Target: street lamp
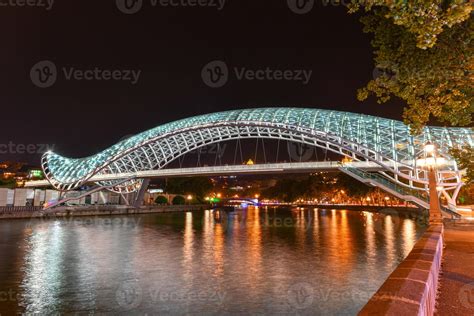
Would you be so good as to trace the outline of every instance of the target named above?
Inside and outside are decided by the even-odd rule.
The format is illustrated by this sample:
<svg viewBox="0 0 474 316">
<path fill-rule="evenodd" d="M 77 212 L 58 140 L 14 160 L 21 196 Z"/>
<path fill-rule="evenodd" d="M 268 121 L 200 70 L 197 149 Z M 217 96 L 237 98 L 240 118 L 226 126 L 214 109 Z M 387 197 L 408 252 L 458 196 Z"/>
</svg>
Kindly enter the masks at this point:
<svg viewBox="0 0 474 316">
<path fill-rule="evenodd" d="M 429 199 L 430 203 L 430 222 L 437 222 L 442 221 L 443 217 L 441 211 L 441 207 L 438 194 L 437 178 L 437 171 L 436 166 L 442 161 L 437 161 L 436 156 L 436 148 L 434 144 L 428 143 L 424 146 L 425 154 L 425 160 L 423 164 L 426 168 L 428 173 Z"/>
<path fill-rule="evenodd" d="M 436 148 L 434 144 L 428 143 L 427 143 L 424 148 L 425 152 L 425 153 L 433 155 L 435 152 Z"/>
</svg>

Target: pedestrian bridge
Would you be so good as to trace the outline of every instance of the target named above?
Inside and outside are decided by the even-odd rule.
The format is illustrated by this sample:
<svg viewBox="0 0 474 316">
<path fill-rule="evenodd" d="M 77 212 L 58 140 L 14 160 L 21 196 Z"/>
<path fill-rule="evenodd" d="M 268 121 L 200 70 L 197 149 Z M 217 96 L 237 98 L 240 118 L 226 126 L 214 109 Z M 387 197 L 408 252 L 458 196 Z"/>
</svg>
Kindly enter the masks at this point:
<svg viewBox="0 0 474 316">
<path fill-rule="evenodd" d="M 144 178 L 159 176 L 165 176 L 167 165 L 189 152 L 210 144 L 250 138 L 282 140 L 310 145 L 348 157 L 355 161 L 367 163 L 378 167 L 372 171 L 357 165 L 351 166 L 339 165 L 340 170 L 362 181 L 402 195 L 426 200 L 426 190 L 428 183 L 428 176 L 426 170 L 426 153 L 424 149 L 427 142 L 437 147 L 436 161 L 442 161 L 437 170 L 437 182 L 440 194 L 446 197 L 449 204 L 455 204 L 456 197 L 462 185 L 461 171 L 449 153 L 450 149 L 473 144 L 473 131 L 469 128 L 450 128 L 426 126 L 420 135 L 411 135 L 409 127 L 399 121 L 361 114 L 308 108 L 258 108 L 254 109 L 237 110 L 201 115 L 162 125 L 129 138 L 93 156 L 79 159 L 66 158 L 52 152 L 45 153 L 42 159 L 42 166 L 48 182 L 57 189 L 63 191 L 74 190 L 89 182 L 95 182 L 98 186 L 124 194 L 140 190 Z M 251 172 L 255 173 L 266 172 L 275 167 L 255 165 L 256 167 L 242 166 L 228 167 L 228 172 L 235 170 L 236 174 Z M 204 175 L 213 175 L 212 170 L 194 170 Z M 130 176 L 128 181 L 124 181 L 125 174 Z M 307 165 L 307 171 L 316 166 Z M 284 172 L 290 172 L 292 168 L 287 168 Z M 191 174 L 193 170 L 181 172 Z M 304 168 L 295 166 L 293 170 Z"/>
<path fill-rule="evenodd" d="M 95 175 L 89 179 L 89 183 L 94 183 L 108 181 L 114 181 L 126 179 L 144 179 L 176 177 L 205 176 L 245 175 L 248 174 L 266 174 L 289 173 L 305 173 L 318 172 L 337 171 L 343 166 L 354 168 L 370 172 L 381 171 L 385 169 L 374 162 L 359 161 L 342 164 L 341 162 L 325 161 L 320 162 L 315 162 L 276 163 L 265 164 L 243 165 L 210 166 L 189 168 L 176 168 L 149 170 L 123 173 L 107 174 L 99 174 Z M 25 187 L 36 188 L 52 186 L 48 180 L 42 180 L 40 181 L 30 181 L 26 183 Z"/>
</svg>

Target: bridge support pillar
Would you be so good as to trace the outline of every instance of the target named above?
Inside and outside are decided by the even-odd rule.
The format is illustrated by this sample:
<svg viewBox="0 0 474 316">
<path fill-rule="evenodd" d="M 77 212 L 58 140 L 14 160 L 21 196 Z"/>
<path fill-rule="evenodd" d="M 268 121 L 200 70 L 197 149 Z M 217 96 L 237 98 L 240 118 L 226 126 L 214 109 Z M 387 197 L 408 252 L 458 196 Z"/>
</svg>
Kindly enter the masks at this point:
<svg viewBox="0 0 474 316">
<path fill-rule="evenodd" d="M 428 171 L 429 189 L 430 213 L 429 217 L 430 223 L 442 222 L 443 217 L 441 211 L 441 207 L 437 188 L 436 171 L 434 167 L 430 167 Z"/>
<path fill-rule="evenodd" d="M 134 208 L 138 208 L 142 206 L 144 201 L 144 197 L 149 185 L 150 181 L 150 179 L 143 179 L 143 181 L 139 191 L 137 193 L 136 198 L 133 204 Z"/>
</svg>

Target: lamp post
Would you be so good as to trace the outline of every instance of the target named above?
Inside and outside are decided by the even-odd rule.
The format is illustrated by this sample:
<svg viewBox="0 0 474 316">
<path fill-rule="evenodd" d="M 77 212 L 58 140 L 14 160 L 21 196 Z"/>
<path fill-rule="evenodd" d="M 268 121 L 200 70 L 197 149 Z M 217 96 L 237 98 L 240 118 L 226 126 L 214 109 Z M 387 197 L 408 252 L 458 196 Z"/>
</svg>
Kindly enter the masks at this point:
<svg viewBox="0 0 474 316">
<path fill-rule="evenodd" d="M 427 167 L 428 177 L 429 196 L 430 206 L 429 219 L 430 223 L 438 222 L 442 221 L 443 217 L 441 211 L 441 206 L 440 201 L 438 196 L 436 175 L 437 171 L 436 166 L 437 166 L 436 157 L 436 149 L 435 145 L 429 143 L 425 145 L 425 166 Z"/>
</svg>

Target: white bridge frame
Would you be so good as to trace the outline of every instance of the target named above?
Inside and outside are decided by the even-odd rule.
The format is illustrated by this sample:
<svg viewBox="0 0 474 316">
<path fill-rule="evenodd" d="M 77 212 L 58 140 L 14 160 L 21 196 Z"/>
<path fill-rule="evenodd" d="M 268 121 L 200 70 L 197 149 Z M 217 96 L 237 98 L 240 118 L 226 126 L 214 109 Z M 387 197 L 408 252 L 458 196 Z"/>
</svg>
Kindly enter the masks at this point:
<svg viewBox="0 0 474 316">
<path fill-rule="evenodd" d="M 367 115 L 325 110 L 292 108 L 264 108 L 260 109 L 240 110 L 216 113 L 194 117 L 163 125 L 125 140 L 94 156 L 81 159 L 67 159 L 51 152 L 46 153 L 42 159 L 42 166 L 48 181 L 57 189 L 63 191 L 74 190 L 87 182 L 95 175 L 121 174 L 165 168 L 171 162 L 187 153 L 208 145 L 232 140 L 257 138 L 264 139 L 273 139 L 300 143 L 322 148 L 356 160 L 377 163 L 385 171 L 378 171 L 395 184 L 414 190 L 426 191 L 428 183 L 426 168 L 418 163 L 424 152 L 424 145 L 429 141 L 437 146 L 439 155 L 447 162 L 438 168 L 438 189 L 453 205 L 463 183 L 456 163 L 449 154 L 449 148 L 473 145 L 473 130 L 468 128 L 456 128 L 426 127 L 422 134 L 414 136 L 410 134 L 409 128 L 401 122 Z M 114 185 L 114 181 L 101 181 L 97 184 L 124 195 L 139 190 L 142 184 L 142 179 L 132 179 L 126 182 Z"/>
</svg>

